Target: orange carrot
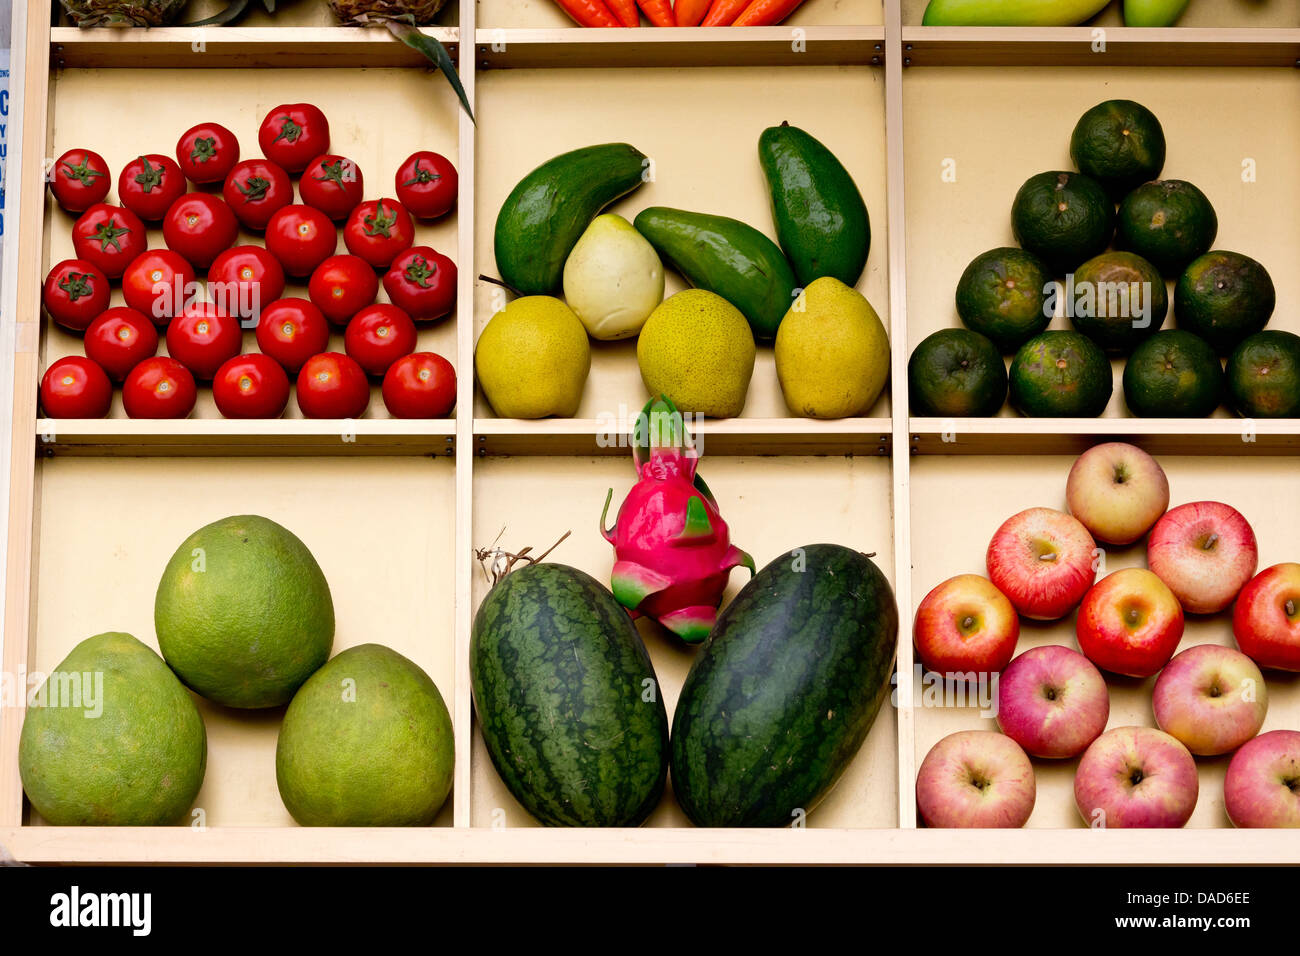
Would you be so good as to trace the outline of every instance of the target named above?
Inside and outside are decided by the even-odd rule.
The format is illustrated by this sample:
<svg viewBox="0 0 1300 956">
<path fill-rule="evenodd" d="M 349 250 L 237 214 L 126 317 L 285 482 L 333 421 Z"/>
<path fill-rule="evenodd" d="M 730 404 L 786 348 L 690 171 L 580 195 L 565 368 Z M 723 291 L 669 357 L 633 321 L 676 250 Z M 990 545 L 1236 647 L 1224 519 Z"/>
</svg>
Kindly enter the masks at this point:
<svg viewBox="0 0 1300 956">
<path fill-rule="evenodd" d="M 710 7 L 710 0 L 677 0 L 674 7 L 674 16 L 678 26 L 687 27 L 698 26 Z"/>
<path fill-rule="evenodd" d="M 556 0 L 557 4 L 577 23 L 585 27 L 619 27 L 620 23 L 615 18 L 602 0 Z"/>
<path fill-rule="evenodd" d="M 731 26 L 768 26 L 778 24 L 791 14 L 801 4 L 802 0 L 751 0 L 748 5 L 732 23 Z"/>
<path fill-rule="evenodd" d="M 635 0 L 606 0 L 607 5 L 622 27 L 639 27 L 640 19 L 636 5 Z"/>
<path fill-rule="evenodd" d="M 653 25 L 660 27 L 675 27 L 676 23 L 669 0 L 636 0 L 637 4 L 646 15 Z"/>
<path fill-rule="evenodd" d="M 701 25 L 706 27 L 731 25 L 734 20 L 745 8 L 750 0 L 712 0 L 712 3 Z"/>
</svg>

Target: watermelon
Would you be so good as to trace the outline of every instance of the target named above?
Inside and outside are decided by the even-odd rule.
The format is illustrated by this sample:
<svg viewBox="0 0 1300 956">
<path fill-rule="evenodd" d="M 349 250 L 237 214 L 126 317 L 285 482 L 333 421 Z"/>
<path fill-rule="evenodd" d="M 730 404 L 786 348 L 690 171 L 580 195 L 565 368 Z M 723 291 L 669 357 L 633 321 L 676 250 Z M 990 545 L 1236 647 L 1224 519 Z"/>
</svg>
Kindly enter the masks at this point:
<svg viewBox="0 0 1300 956">
<path fill-rule="evenodd" d="M 700 827 L 770 827 L 787 825 L 811 812 L 833 786 L 863 743 L 890 686 L 898 632 L 898 613 L 890 585 L 868 555 L 834 544 L 813 544 L 783 555 L 758 572 L 723 612 L 691 668 L 678 701 L 673 720 L 671 764 L 674 794 L 688 817 Z"/>
<path fill-rule="evenodd" d="M 491 589 L 475 616 L 471 635 L 470 664 L 473 702 L 487 750 L 498 774 L 519 803 L 538 821 L 549 826 L 631 827 L 643 822 L 662 797 L 667 772 L 668 719 L 651 660 L 627 612 L 599 582 L 582 571 L 561 564 L 538 563 L 510 572 Z"/>
</svg>

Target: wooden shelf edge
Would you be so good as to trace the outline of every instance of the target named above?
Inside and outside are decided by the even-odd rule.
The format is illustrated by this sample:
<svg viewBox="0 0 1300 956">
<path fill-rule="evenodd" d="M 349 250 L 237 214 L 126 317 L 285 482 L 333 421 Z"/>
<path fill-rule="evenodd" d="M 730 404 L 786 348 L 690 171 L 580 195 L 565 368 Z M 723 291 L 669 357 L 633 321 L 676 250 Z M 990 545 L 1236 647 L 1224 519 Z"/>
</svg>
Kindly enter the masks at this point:
<svg viewBox="0 0 1300 956">
<path fill-rule="evenodd" d="M 905 66 L 1296 66 L 1300 60 L 1300 29 L 1238 29 L 1087 27 L 1035 28 L 903 26 L 901 33 Z"/>
<path fill-rule="evenodd" d="M 658 67 L 806 65 L 880 65 L 884 58 L 884 26 L 841 26 L 639 29 L 478 29 L 475 35 L 476 63 L 483 69 L 570 67 Z"/>
<path fill-rule="evenodd" d="M 913 454 L 932 455 L 968 454 L 993 455 L 1076 454 L 1101 440 L 1120 440 L 1140 445 L 1152 453 L 1210 455 L 1300 454 L 1300 420 L 1096 418 L 1075 419 L 1017 418 L 909 418 L 910 446 Z"/>
<path fill-rule="evenodd" d="M 326 27 L 307 28 L 171 27 L 126 30 L 109 28 L 83 29 L 57 26 L 50 30 L 51 66 L 58 68 L 248 68 L 429 66 L 428 60 L 380 27 Z M 457 58 L 461 30 L 454 28 L 424 28 L 422 32 L 440 40 Z"/>
<path fill-rule="evenodd" d="M 454 452 L 455 420 L 420 421 L 389 419 L 334 421 L 294 419 L 264 420 L 188 419 L 174 421 L 117 419 L 81 420 L 39 419 L 36 426 L 37 452 L 45 456 L 190 456 L 369 455 L 444 456 Z"/>
<path fill-rule="evenodd" d="M 15 860 L 30 863 L 175 863 L 343 865 L 369 863 L 487 864 L 661 864 L 665 863 L 854 865 L 887 864 L 1107 865 L 1172 863 L 1209 865 L 1294 864 L 1300 837 L 1277 830 L 1199 829 L 1195 830 L 1037 829 L 1006 830 L 694 829 L 653 828 L 612 830 L 528 828 L 497 830 L 486 828 L 167 828 L 12 827 L 0 829 L 0 842 Z"/>
<path fill-rule="evenodd" d="M 822 421 L 807 419 L 776 419 L 741 418 L 687 423 L 702 454 L 743 455 L 887 455 L 891 442 L 891 419 L 865 418 Z M 474 443 L 478 455 L 552 455 L 575 456 L 629 454 L 631 426 L 629 422 L 613 422 L 600 419 L 560 419 L 526 420 L 479 418 L 474 420 Z"/>
</svg>

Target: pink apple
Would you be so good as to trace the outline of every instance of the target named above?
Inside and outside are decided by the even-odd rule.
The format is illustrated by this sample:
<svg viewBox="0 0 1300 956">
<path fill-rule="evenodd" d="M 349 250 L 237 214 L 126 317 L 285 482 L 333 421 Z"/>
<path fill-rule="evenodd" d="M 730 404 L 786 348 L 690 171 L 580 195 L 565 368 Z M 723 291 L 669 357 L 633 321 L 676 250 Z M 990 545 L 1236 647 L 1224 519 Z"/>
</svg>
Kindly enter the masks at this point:
<svg viewBox="0 0 1300 956">
<path fill-rule="evenodd" d="M 1199 786 L 1196 766 L 1193 757 L 1182 743 L 1163 731 L 1142 727 L 1122 727 L 1108 731 L 1095 740 L 1080 759 L 1074 782 L 1076 807 L 1087 825 L 1111 828 L 1180 828 L 1190 819 L 1197 801 Z"/>
<path fill-rule="evenodd" d="M 1160 673 L 1153 690 L 1153 708 L 1158 726 L 1182 742 L 1194 755 L 1212 756 L 1230 752 L 1254 737 L 1262 726 L 1268 709 L 1268 693 L 1261 671 L 1249 657 L 1232 648 L 1202 643 L 1176 655 Z"/>
<path fill-rule="evenodd" d="M 1095 543 L 1084 526 L 1076 519 L 1060 511 L 1039 507 L 1023 511 L 1009 518 L 998 528 L 988 548 L 986 559 L 988 575 L 995 587 L 1008 597 L 1018 612 L 1028 618 L 1040 620 L 1055 620 L 1069 613 L 1079 602 L 1095 579 Z"/>
<path fill-rule="evenodd" d="M 987 673 L 1001 671 L 1014 654 L 1019 634 L 1019 619 L 1009 600 L 985 578 L 972 574 L 963 574 L 945 581 L 929 592 L 918 608 L 914 626 L 914 644 L 925 667 L 940 674 Z"/>
<path fill-rule="evenodd" d="M 1238 827 L 1277 827 L 1300 828 L 1300 732 L 1289 730 L 1275 730 L 1261 735 L 1243 745 L 1232 758 L 1227 770 L 1224 787 L 1225 807 L 1230 820 Z"/>
<path fill-rule="evenodd" d="M 1033 757 L 1068 758 L 1082 753 L 1104 730 L 1109 714 L 1109 694 L 1101 673 L 1081 654 L 1064 646 L 1050 645 L 1033 648 L 1015 658 L 999 676 L 997 720 L 1002 731 Z"/>
<path fill-rule="evenodd" d="M 1155 525 L 1148 541 L 1148 566 L 1171 590 L 1188 613 L 1206 614 L 1218 612 L 1228 607 L 1255 571 L 1258 557 L 1256 538 L 1250 525 L 1236 509 L 1219 502 L 1202 501 L 1181 505 L 1168 511 Z"/>
<path fill-rule="evenodd" d="M 1265 569 L 1248 582 L 1238 594 L 1233 615 L 1233 629 L 1239 648 L 1261 667 L 1289 671 L 1300 671 L 1300 563 L 1283 563 Z"/>
<path fill-rule="evenodd" d="M 1184 629 L 1184 615 L 1178 600 L 1166 585 L 1151 570 L 1128 568 L 1111 573 L 1090 589 L 1083 599 L 1076 622 L 1076 636 L 1081 651 L 1097 666 L 1113 673 L 1134 677 L 1148 677 L 1158 672 L 1170 659 L 1181 639 Z"/>
<path fill-rule="evenodd" d="M 933 828 L 1018 828 L 1024 825 L 1033 810 L 1036 792 L 1034 773 L 1029 759 L 1017 743 L 1007 736 L 991 731 L 962 731 L 943 738 L 926 755 L 918 772 L 916 792 L 918 810 L 924 823 Z"/>
<path fill-rule="evenodd" d="M 1070 513 L 1081 521 L 1096 540 L 1116 545 L 1128 545 L 1144 535 L 1166 510 L 1169 500 L 1169 485 L 1164 471 L 1154 458 L 1138 447 L 1126 443 L 1113 442 L 1095 445 L 1078 458 L 1072 467 L 1067 480 L 1066 495 Z"/>
</svg>

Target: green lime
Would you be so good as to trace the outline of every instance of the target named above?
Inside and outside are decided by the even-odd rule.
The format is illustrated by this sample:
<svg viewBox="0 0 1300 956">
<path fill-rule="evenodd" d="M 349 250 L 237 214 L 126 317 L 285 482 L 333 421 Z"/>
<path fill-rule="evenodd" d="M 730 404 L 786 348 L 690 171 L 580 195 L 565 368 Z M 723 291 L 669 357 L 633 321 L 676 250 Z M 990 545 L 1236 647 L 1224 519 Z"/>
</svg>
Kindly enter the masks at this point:
<svg viewBox="0 0 1300 956">
<path fill-rule="evenodd" d="M 1243 417 L 1284 418 L 1300 417 L 1300 336 L 1282 330 L 1265 330 L 1252 335 L 1240 343 L 1228 359 L 1226 372 L 1229 392 L 1234 407 Z"/>
<path fill-rule="evenodd" d="M 1001 247 L 979 254 L 964 270 L 956 288 L 956 307 L 962 322 L 971 330 L 989 338 L 1003 352 L 1013 352 L 1024 342 L 1046 329 L 1052 316 L 1045 306 L 1052 277 L 1044 264 L 1032 253 L 1013 247 Z"/>
<path fill-rule="evenodd" d="M 1023 345 L 1013 358 L 1009 378 L 1011 404 L 1025 415 L 1033 417 L 1097 417 L 1105 410 L 1113 390 L 1111 367 L 1103 352 L 1087 337 L 1076 331 L 1046 331 Z"/>
<path fill-rule="evenodd" d="M 1115 247 L 1137 253 L 1157 267 L 1164 276 L 1175 279 L 1195 259 L 1210 249 L 1217 233 L 1217 216 L 1207 197 L 1193 184 L 1178 180 L 1160 180 L 1142 184 L 1128 194 L 1119 206 Z"/>
<path fill-rule="evenodd" d="M 1092 258 L 1077 268 L 1066 287 L 1066 311 L 1075 329 L 1086 335 L 1108 353 L 1127 353 L 1138 343 L 1160 329 L 1168 313 L 1168 297 L 1164 279 L 1153 265 L 1133 253 L 1111 251 Z"/>
<path fill-rule="evenodd" d="M 1114 201 L 1118 201 L 1134 188 L 1158 177 L 1165 161 L 1166 149 L 1165 137 L 1159 120 L 1149 109 L 1132 100 L 1108 100 L 1093 107 L 1084 113 L 1075 126 L 1070 140 L 1070 155 L 1079 170 L 1100 182 Z"/>
<path fill-rule="evenodd" d="M 1115 213 L 1114 204 L 1097 181 L 1080 173 L 1060 171 L 1039 173 L 1026 181 L 1016 194 L 1012 208 L 1012 226 L 1017 242 L 1025 249 L 1037 255 L 1054 275 L 1063 276 L 1088 259 L 1104 251 L 1109 244 L 1114 230 Z"/>
<path fill-rule="evenodd" d="M 991 417 L 999 413 L 1007 394 L 1007 374 L 1002 355 L 990 339 L 968 329 L 943 329 L 927 337 L 914 350 L 908 362 L 909 393 L 914 413 L 923 416 Z"/>
<path fill-rule="evenodd" d="M 1208 343 L 1188 331 L 1173 329 L 1159 332 L 1138 345 L 1127 361 L 1123 375 L 1123 388 L 1128 409 L 1137 417 L 1204 417 L 1214 411 L 1223 399 L 1225 382 L 1220 360 Z"/>
<path fill-rule="evenodd" d="M 1266 269 L 1254 259 L 1234 252 L 1211 251 L 1195 259 L 1178 279 L 1174 291 L 1175 313 L 1178 327 L 1204 338 L 1221 355 L 1227 355 L 1245 338 L 1265 328 L 1272 314 L 1276 300 L 1274 285 Z"/>
</svg>

